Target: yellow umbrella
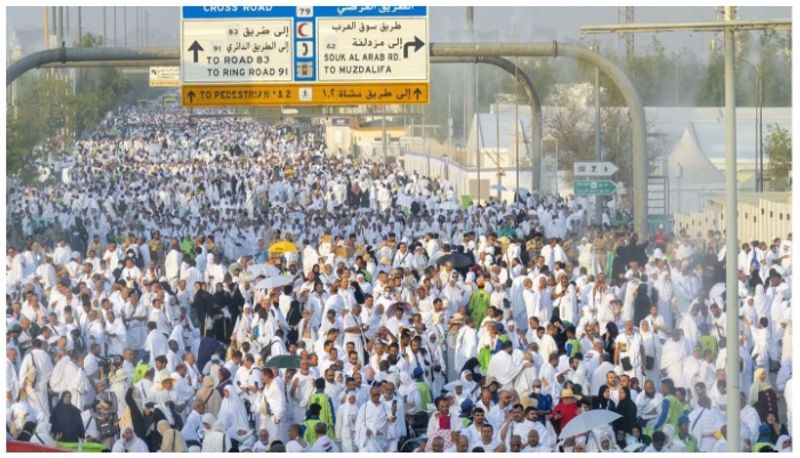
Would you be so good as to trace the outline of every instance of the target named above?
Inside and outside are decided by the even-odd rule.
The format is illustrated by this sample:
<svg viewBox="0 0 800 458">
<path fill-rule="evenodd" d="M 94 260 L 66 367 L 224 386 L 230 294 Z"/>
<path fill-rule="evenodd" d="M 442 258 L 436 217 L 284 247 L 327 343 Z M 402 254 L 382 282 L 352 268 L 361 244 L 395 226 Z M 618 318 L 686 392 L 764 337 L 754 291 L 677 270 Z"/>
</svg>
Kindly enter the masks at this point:
<svg viewBox="0 0 800 458">
<path fill-rule="evenodd" d="M 269 247 L 268 251 L 271 253 L 280 253 L 295 252 L 299 251 L 298 247 L 291 242 L 282 240 L 275 243 Z"/>
</svg>

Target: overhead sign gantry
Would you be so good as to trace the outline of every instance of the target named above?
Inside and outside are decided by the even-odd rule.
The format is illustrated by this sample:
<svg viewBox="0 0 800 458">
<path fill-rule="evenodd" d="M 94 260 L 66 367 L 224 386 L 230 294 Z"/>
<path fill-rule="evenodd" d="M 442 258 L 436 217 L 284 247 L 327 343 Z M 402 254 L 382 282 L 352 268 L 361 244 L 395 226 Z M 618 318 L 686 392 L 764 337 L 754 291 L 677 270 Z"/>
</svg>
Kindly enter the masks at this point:
<svg viewBox="0 0 800 458">
<path fill-rule="evenodd" d="M 428 12 L 425 6 L 376 7 L 372 6 L 341 7 L 239 6 L 205 7 L 182 7 L 181 46 L 181 98 L 183 106 L 280 105 L 424 104 L 429 102 L 430 61 L 428 48 Z"/>
</svg>

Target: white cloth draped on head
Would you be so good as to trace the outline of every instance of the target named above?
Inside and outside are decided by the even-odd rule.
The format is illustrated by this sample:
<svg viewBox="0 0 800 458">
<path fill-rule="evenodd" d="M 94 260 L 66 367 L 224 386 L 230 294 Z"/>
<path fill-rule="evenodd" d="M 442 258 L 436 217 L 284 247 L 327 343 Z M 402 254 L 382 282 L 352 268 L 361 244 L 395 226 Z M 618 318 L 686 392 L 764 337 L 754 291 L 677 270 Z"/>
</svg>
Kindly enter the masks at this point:
<svg viewBox="0 0 800 458">
<path fill-rule="evenodd" d="M 238 430 L 250 431 L 249 421 L 248 421 L 246 408 L 242 400 L 234 391 L 231 385 L 226 385 L 224 389 L 226 396 L 223 397 L 219 412 L 219 420 L 223 421 L 225 425 L 223 431 L 227 431 L 234 436 L 238 436 Z"/>
</svg>

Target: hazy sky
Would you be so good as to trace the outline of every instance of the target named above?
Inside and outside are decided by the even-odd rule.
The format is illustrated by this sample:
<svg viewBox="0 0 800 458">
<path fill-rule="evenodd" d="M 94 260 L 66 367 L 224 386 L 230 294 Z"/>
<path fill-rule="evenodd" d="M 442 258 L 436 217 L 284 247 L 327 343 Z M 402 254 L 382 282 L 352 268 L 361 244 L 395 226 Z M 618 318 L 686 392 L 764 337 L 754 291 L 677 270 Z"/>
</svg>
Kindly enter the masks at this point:
<svg viewBox="0 0 800 458">
<path fill-rule="evenodd" d="M 548 41 L 554 39 L 573 42 L 581 39 L 580 26 L 617 23 L 619 10 L 615 7 L 532 7 L 475 7 L 475 27 L 478 34 L 478 41 L 494 40 L 497 33 L 502 41 Z M 33 41 L 22 45 L 26 52 L 42 48 L 42 7 L 9 7 L 7 11 L 8 39 L 14 31 L 24 32 L 19 35 Z M 430 7 L 430 39 L 437 42 L 462 41 L 460 33 L 464 33 L 466 24 L 464 7 Z M 180 11 L 178 7 L 140 7 L 149 12 L 150 46 L 169 46 L 178 44 Z M 714 19 L 714 8 L 709 6 L 699 7 L 643 7 L 635 7 L 635 22 L 700 21 Z M 694 51 L 701 58 L 706 56 L 706 51 L 713 34 L 703 33 L 674 32 L 660 34 L 659 39 L 668 51 L 677 50 L 686 47 Z M 739 18 L 746 19 L 791 18 L 790 7 L 751 7 L 739 8 Z M 82 21 L 84 31 L 101 34 L 103 28 L 102 7 L 82 7 Z M 615 36 L 589 35 L 588 40 L 600 39 L 601 46 L 612 46 L 623 52 L 622 41 Z M 135 7 L 127 7 L 128 36 L 128 46 L 135 45 Z M 635 45 L 645 47 L 650 45 L 652 34 L 637 34 Z M 70 7 L 70 32 L 76 33 L 77 7 Z M 122 7 L 117 7 L 118 43 L 122 44 Z M 107 7 L 109 41 L 112 41 L 112 7 Z"/>
</svg>

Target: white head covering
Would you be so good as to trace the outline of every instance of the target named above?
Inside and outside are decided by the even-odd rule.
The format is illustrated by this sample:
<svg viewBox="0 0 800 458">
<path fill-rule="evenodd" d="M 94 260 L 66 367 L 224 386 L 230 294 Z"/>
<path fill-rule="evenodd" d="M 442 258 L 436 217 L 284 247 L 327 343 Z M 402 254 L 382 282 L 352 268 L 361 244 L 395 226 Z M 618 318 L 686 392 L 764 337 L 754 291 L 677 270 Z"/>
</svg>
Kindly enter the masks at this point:
<svg viewBox="0 0 800 458">
<path fill-rule="evenodd" d="M 241 429 L 249 431 L 250 429 L 245 406 L 243 402 L 233 389 L 232 385 L 226 385 L 223 389 L 227 396 L 223 396 L 222 402 L 220 406 L 218 423 L 223 422 L 224 426 L 221 431 L 229 430 L 235 432 Z"/>
</svg>

